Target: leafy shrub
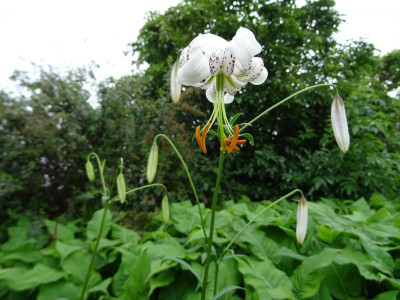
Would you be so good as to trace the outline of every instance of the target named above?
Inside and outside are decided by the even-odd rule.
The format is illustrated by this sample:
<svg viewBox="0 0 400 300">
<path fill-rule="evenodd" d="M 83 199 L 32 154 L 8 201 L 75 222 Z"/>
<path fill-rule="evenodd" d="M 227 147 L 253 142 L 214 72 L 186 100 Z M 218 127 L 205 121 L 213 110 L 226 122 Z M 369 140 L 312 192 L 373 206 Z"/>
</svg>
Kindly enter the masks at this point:
<svg viewBox="0 0 400 300">
<path fill-rule="evenodd" d="M 308 235 L 302 247 L 297 244 L 295 234 L 295 221 L 296 203 L 285 201 L 265 212 L 235 241 L 232 251 L 220 264 L 218 279 L 218 291 L 230 286 L 242 286 L 245 290 L 230 290 L 220 299 L 347 299 L 351 297 L 359 299 L 395 299 L 400 291 L 400 254 L 399 250 L 400 228 L 399 200 L 391 201 L 376 193 L 370 200 L 370 204 L 363 198 L 353 202 L 334 199 L 322 199 L 317 203 L 309 203 L 310 214 Z M 199 299 L 197 276 L 201 276 L 204 242 L 197 208 L 187 201 L 170 205 L 171 225 L 161 224 L 162 216 L 158 215 L 153 221 L 158 229 L 141 235 L 118 224 L 123 221 L 107 213 L 104 232 L 89 283 L 88 299 Z M 77 221 L 64 224 L 45 219 L 41 224 L 45 231 L 21 217 L 16 224 L 8 229 L 9 240 L 0 247 L 0 297 L 7 299 L 78 299 L 103 211 L 99 209 L 85 227 L 79 226 Z M 270 201 L 254 203 L 245 198 L 239 202 L 226 201 L 217 213 L 216 224 L 215 250 L 218 254 L 242 227 Z M 215 260 L 211 265 L 210 282 L 214 281 Z M 210 210 L 202 208 L 209 224 Z M 212 292 L 210 283 L 208 293 Z"/>
</svg>

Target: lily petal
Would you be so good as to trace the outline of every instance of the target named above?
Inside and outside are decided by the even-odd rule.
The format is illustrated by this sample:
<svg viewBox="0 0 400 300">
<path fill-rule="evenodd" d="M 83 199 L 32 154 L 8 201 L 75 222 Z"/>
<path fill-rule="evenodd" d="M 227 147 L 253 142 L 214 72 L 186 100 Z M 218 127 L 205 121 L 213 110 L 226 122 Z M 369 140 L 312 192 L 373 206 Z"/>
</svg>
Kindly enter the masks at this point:
<svg viewBox="0 0 400 300">
<path fill-rule="evenodd" d="M 215 103 L 216 95 L 216 89 L 215 80 L 214 83 L 208 88 L 206 92 L 206 96 L 209 101 L 213 103 Z"/>
<path fill-rule="evenodd" d="M 268 72 L 266 68 L 264 67 L 261 73 L 255 80 L 249 82 L 252 83 L 254 85 L 260 85 L 265 82 L 265 81 L 268 77 Z"/>
<path fill-rule="evenodd" d="M 224 84 L 224 88 L 226 92 L 232 95 L 232 96 L 236 94 L 236 92 L 246 85 L 246 83 L 244 83 L 241 81 L 240 81 L 233 76 L 229 77 L 225 77 Z"/>
<path fill-rule="evenodd" d="M 224 102 L 225 104 L 229 104 L 233 102 L 234 98 L 234 96 L 229 94 L 230 93 L 226 93 L 224 97 Z"/>
<path fill-rule="evenodd" d="M 227 46 L 228 42 L 224 39 L 218 36 L 213 34 L 208 33 L 206 34 L 202 34 L 193 39 L 190 45 L 193 49 L 199 47 L 203 48 L 203 50 L 210 54 L 216 50 L 220 49 L 224 49 Z"/>
<path fill-rule="evenodd" d="M 343 152 L 347 152 L 349 148 L 350 144 L 350 140 L 347 121 L 344 104 L 342 98 L 337 95 L 334 99 L 332 103 L 331 110 L 331 119 L 333 131 L 336 141 L 339 147 Z"/>
<path fill-rule="evenodd" d="M 296 236 L 298 243 L 302 244 L 304 241 L 306 234 L 307 230 L 308 214 L 307 206 L 307 202 L 306 198 L 302 197 L 301 197 L 299 201 L 298 208 L 297 217 Z"/>
<path fill-rule="evenodd" d="M 227 48 L 224 53 L 223 63 L 224 67 L 224 69 L 223 71 L 225 75 L 230 76 L 231 76 L 234 71 L 235 66 L 237 58 L 236 60 L 236 58 Z"/>
<path fill-rule="evenodd" d="M 197 83 L 200 83 L 207 80 L 211 76 L 209 68 L 208 60 L 200 49 L 196 49 L 189 54 L 189 58 L 179 69 L 177 74 L 178 80 L 181 84 L 190 86 Z"/>
<path fill-rule="evenodd" d="M 242 27 L 238 29 L 238 30 L 232 40 L 228 44 L 226 48 L 228 50 L 239 60 L 242 66 L 246 66 L 254 56 L 261 52 L 261 45 L 257 41 L 253 33 L 249 30 Z"/>
<path fill-rule="evenodd" d="M 245 83 L 249 82 L 254 81 L 262 74 L 264 68 L 264 64 L 261 58 L 257 57 L 254 57 L 250 62 L 250 63 L 245 71 L 242 75 L 236 77 L 240 80 Z"/>
<path fill-rule="evenodd" d="M 210 55 L 209 62 L 210 71 L 213 76 L 217 74 L 220 71 L 221 65 L 224 59 L 224 55 L 225 51 L 223 50 L 218 50 L 214 52 Z"/>
</svg>

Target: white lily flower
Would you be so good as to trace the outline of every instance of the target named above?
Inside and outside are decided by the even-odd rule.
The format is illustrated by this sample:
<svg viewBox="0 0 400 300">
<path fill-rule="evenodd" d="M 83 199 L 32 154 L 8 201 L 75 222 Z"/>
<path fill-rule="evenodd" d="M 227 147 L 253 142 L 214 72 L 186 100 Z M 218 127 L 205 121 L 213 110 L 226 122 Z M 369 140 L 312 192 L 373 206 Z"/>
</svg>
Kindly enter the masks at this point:
<svg viewBox="0 0 400 300">
<path fill-rule="evenodd" d="M 347 152 L 349 148 L 350 144 L 350 140 L 347 121 L 344 104 L 342 99 L 338 94 L 334 99 L 332 103 L 331 110 L 331 118 L 332 126 L 335 138 L 337 143 L 339 147 L 343 152 Z"/>
<path fill-rule="evenodd" d="M 238 128 L 233 129 L 228 120 L 225 110 L 225 104 L 231 103 L 234 99 L 234 95 L 249 82 L 255 85 L 260 85 L 267 79 L 268 73 L 261 58 L 254 56 L 260 53 L 262 48 L 251 31 L 245 28 L 239 28 L 231 41 L 227 41 L 219 36 L 212 34 L 204 34 L 197 37 L 182 51 L 179 61 L 179 69 L 177 72 L 177 78 L 180 83 L 184 85 L 198 87 L 205 90 L 207 99 L 214 104 L 214 110 L 209 120 L 201 131 L 199 126 L 196 130 L 196 139 L 203 152 L 207 152 L 205 145 L 205 139 L 207 132 L 216 120 L 218 118 L 220 124 L 225 126 L 229 137 L 234 138 L 231 140 L 226 138 L 224 130 L 222 128 L 221 137 L 221 151 L 227 151 L 229 155 L 233 150 L 238 151 L 237 145 L 243 144 L 246 140 L 238 140 L 239 130 Z"/>
<path fill-rule="evenodd" d="M 204 34 L 197 37 L 182 51 L 179 62 L 180 67 L 177 74 L 178 80 L 184 85 L 198 87 L 207 90 L 206 96 L 208 100 L 214 103 L 216 96 L 216 75 L 221 72 L 225 75 L 224 86 L 224 91 L 228 93 L 225 97 L 225 103 L 231 103 L 236 92 L 246 85 L 249 82 L 256 85 L 262 84 L 268 78 L 268 72 L 263 63 L 262 59 L 254 56 L 261 52 L 261 46 L 257 41 L 253 33 L 249 30 L 245 28 L 239 28 L 236 34 L 230 42 L 214 34 Z"/>
<path fill-rule="evenodd" d="M 304 241 L 306 235 L 307 229 L 308 218 L 307 201 L 305 197 L 301 197 L 299 201 L 297 215 L 297 216 L 296 236 L 298 243 L 302 244 Z"/>
</svg>

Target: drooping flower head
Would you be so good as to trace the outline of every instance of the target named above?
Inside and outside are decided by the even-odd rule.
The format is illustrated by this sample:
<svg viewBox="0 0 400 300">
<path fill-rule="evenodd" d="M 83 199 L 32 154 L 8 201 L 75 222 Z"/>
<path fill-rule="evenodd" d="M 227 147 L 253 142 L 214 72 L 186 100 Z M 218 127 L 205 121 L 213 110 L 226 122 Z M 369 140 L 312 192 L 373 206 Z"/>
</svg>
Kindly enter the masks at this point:
<svg viewBox="0 0 400 300">
<path fill-rule="evenodd" d="M 234 150 L 238 150 L 237 145 L 244 143 L 243 140 L 238 140 L 239 131 L 238 127 L 232 128 L 227 118 L 224 105 L 232 102 L 235 94 L 249 82 L 256 85 L 262 84 L 268 78 L 268 73 L 261 58 L 254 56 L 261 52 L 261 46 L 257 41 L 253 33 L 249 30 L 245 28 L 239 28 L 236 34 L 230 42 L 214 34 L 204 34 L 197 37 L 181 52 L 179 63 L 179 69 L 177 73 L 178 80 L 182 85 L 197 87 L 206 90 L 206 96 L 208 100 L 214 104 L 214 110 L 209 120 L 203 129 L 198 128 L 196 131 L 196 138 L 202 151 L 206 153 L 205 140 L 205 135 L 217 118 L 220 125 L 224 124 L 227 135 L 232 139 L 226 138 L 223 126 L 219 126 L 221 135 L 221 150 L 226 151 L 230 153 Z"/>
</svg>

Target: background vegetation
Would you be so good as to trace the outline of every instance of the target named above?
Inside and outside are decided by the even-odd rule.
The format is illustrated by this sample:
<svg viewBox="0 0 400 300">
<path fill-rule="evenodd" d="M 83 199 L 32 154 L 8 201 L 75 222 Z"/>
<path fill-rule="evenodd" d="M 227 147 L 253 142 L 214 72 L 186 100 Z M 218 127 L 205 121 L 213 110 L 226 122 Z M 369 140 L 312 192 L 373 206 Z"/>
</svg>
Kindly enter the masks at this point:
<svg viewBox="0 0 400 300">
<path fill-rule="evenodd" d="M 101 207 L 99 189 L 88 182 L 83 168 L 87 154 L 93 150 L 108 160 L 108 166 L 117 165 L 120 157 L 124 158 L 126 183 L 131 188 L 144 184 L 148 152 L 155 134 L 164 133 L 171 137 L 188 164 L 202 201 L 208 206 L 214 183 L 218 156 L 218 143 L 211 136 L 208 141 L 209 154 L 203 155 L 192 138 L 195 127 L 205 122 L 212 107 L 201 90 L 185 88 L 178 106 L 169 99 L 169 80 L 170 68 L 182 49 L 198 34 L 210 31 L 229 40 L 241 25 L 252 30 L 263 47 L 261 55 L 269 72 L 269 78 L 263 86 L 247 86 L 227 108 L 230 115 L 243 111 L 242 122 L 248 121 L 266 108 L 301 88 L 318 83 L 336 83 L 345 104 L 350 129 L 351 143 L 349 152 L 343 155 L 336 146 L 330 123 L 330 104 L 335 93 L 327 89 L 310 92 L 272 112 L 250 127 L 256 142 L 254 146 L 247 144 L 240 152 L 228 157 L 222 184 L 223 200 L 239 201 L 244 196 L 256 201 L 275 199 L 295 188 L 302 189 L 309 200 L 318 200 L 322 197 L 346 200 L 370 199 L 376 192 L 389 200 L 399 200 L 400 184 L 400 108 L 399 95 L 392 97 L 400 82 L 400 50 L 381 56 L 372 45 L 359 40 L 338 46 L 332 36 L 342 21 L 331 0 L 309 1 L 301 8 L 292 0 L 272 2 L 255 0 L 193 1 L 186 0 L 162 14 L 151 13 L 137 40 L 131 44 L 132 63 L 137 66 L 147 64 L 146 70 L 135 75 L 109 79 L 97 85 L 98 106 L 94 108 L 88 102 L 90 95 L 86 87 L 92 76 L 90 70 L 73 70 L 63 75 L 51 70 L 42 70 L 39 78 L 31 78 L 19 71 L 13 75 L 14 80 L 25 92 L 21 95 L 12 95 L 0 91 L 0 194 L 1 241 L 10 240 L 20 234 L 9 227 L 18 221 L 18 226 L 38 230 L 31 249 L 56 252 L 50 254 L 53 266 L 63 262 L 64 257 L 51 238 L 42 233 L 42 219 L 66 221 L 79 217 L 87 220 Z M 170 202 L 180 202 L 192 198 L 185 175 L 169 145 L 161 143 L 159 166 L 156 180 L 168 186 Z M 124 207 L 114 207 L 115 212 L 122 210 L 127 212 L 124 224 L 141 232 L 159 227 L 148 227 L 154 211 L 158 209 L 162 195 L 151 190 L 131 196 Z M 387 254 L 394 242 L 392 238 L 398 239 L 399 219 L 391 219 L 396 231 L 383 242 L 377 238 L 376 245 L 384 247 L 386 268 L 376 267 L 375 277 L 368 277 L 357 263 L 347 266 L 343 259 L 332 263 L 349 269 L 338 270 L 347 274 L 359 273 L 357 284 L 361 294 L 371 295 L 365 291 L 367 280 L 383 280 L 379 272 L 389 277 L 398 275 L 398 257 L 392 253 L 390 264 Z M 294 267 L 300 264 L 306 254 L 316 253 L 326 246 L 337 248 L 350 246 L 358 250 L 366 246 L 361 237 L 353 244 L 354 233 L 317 220 L 318 226 L 327 226 L 331 235 L 345 231 L 338 245 L 332 237 L 321 246 L 321 233 L 291 259 Z M 101 262 L 97 267 L 103 279 L 111 278 L 119 261 L 124 259 L 116 249 L 111 260 L 107 256 L 103 270 Z M 234 261 L 239 267 L 238 281 L 257 289 L 246 281 L 245 260 Z M 85 237 L 79 221 L 67 224 L 74 230 L 70 239 Z M 11 259 L 4 266 L 28 268 L 35 260 L 16 263 Z M 287 266 L 281 266 L 281 257 L 273 262 L 290 277 L 294 276 Z M 367 222 L 373 213 L 366 213 L 368 205 L 362 202 L 367 219 L 353 221 Z M 252 250 L 241 244 L 241 251 L 255 255 Z M 335 208 L 337 213 L 352 214 L 339 206 Z M 280 237 L 275 242 L 293 250 Z M 300 292 L 294 282 L 290 291 L 296 295 Z M 90 245 L 90 238 L 78 244 L 84 248 Z M 135 236 L 134 242 L 146 243 L 147 239 Z M 67 278 L 68 271 L 63 266 L 63 272 L 58 278 Z M 374 296 L 386 288 L 380 287 L 371 292 Z M 36 295 L 35 285 L 29 285 L 31 295 Z M 108 173 L 110 181 L 114 174 L 109 168 Z M 72 284 L 80 285 L 76 277 Z M 395 210 L 387 213 L 393 218 Z M 368 255 L 375 251 L 364 249 Z M 6 246 L 3 252 L 14 248 Z"/>
</svg>

